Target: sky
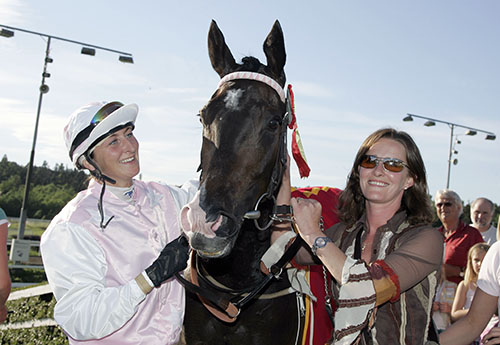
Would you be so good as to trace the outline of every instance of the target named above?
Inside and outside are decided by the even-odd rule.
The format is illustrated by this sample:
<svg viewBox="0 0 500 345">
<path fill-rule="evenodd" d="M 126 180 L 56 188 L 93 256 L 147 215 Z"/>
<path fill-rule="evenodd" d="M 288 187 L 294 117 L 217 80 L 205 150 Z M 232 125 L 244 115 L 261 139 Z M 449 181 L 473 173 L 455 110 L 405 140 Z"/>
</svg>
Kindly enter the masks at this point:
<svg viewBox="0 0 500 345">
<path fill-rule="evenodd" d="M 450 139 L 462 141 L 454 145 L 456 165 L 451 165 L 450 186 L 467 203 L 482 195 L 500 204 L 500 184 L 496 176 L 500 169 L 500 140 L 484 140 L 485 133 L 466 137 L 465 129 L 455 128 L 453 139 L 448 125 L 439 122 L 433 127 L 424 127 L 424 120 L 401 121 L 409 113 L 500 134 L 500 44 L 500 2 L 493 0 L 474 1 L 454 0 L 430 1 L 302 1 L 260 0 L 243 2 L 227 1 L 124 1 L 0 0 L 0 24 L 38 32 L 133 54 L 134 65 L 118 62 L 118 54 L 100 50 L 93 57 L 80 54 L 81 45 L 57 40 L 51 40 L 48 86 L 51 90 L 42 98 L 34 165 L 71 165 L 61 132 L 71 112 L 89 102 L 101 100 L 139 104 L 135 133 L 140 143 L 141 179 L 180 185 L 189 178 L 196 178 L 201 144 L 201 126 L 196 115 L 215 91 L 219 77 L 212 68 L 208 57 L 207 36 L 211 20 L 216 21 L 237 61 L 250 54 L 265 63 L 262 45 L 275 20 L 279 20 L 285 36 L 287 82 L 293 85 L 297 120 L 311 173 L 309 178 L 300 179 L 296 166 L 292 166 L 292 184 L 296 186 L 329 186 L 343 188 L 356 153 L 363 140 L 377 129 L 388 126 L 408 132 L 419 146 L 427 171 L 430 194 L 446 187 Z M 46 43 L 46 38 L 16 30 L 13 38 L 0 37 L 0 155 L 22 165 L 28 164 L 32 146 Z"/>
</svg>

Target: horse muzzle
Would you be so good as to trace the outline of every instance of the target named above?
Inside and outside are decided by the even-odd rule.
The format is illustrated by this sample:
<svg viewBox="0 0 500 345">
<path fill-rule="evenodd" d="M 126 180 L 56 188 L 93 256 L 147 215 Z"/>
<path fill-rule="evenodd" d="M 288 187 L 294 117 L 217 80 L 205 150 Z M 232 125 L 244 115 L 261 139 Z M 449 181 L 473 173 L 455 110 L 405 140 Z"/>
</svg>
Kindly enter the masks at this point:
<svg viewBox="0 0 500 345">
<path fill-rule="evenodd" d="M 238 234 L 241 222 L 237 222 L 234 217 L 222 211 L 208 218 L 206 213 L 200 206 L 200 192 L 198 191 L 193 200 L 182 208 L 180 215 L 180 222 L 182 230 L 189 239 L 191 247 L 198 252 L 199 255 L 206 258 L 215 258 L 227 256 L 231 251 Z M 208 221 L 209 218 L 215 221 Z"/>
</svg>

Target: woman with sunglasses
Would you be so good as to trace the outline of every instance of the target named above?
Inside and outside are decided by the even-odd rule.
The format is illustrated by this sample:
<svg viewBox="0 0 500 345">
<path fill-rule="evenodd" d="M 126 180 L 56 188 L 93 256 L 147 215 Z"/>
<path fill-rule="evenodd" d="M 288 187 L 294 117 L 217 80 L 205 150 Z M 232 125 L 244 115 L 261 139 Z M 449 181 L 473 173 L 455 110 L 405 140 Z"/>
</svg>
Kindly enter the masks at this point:
<svg viewBox="0 0 500 345">
<path fill-rule="evenodd" d="M 438 280 L 443 249 L 442 235 L 430 226 L 432 215 L 424 164 L 417 146 L 408 134 L 389 128 L 376 131 L 364 141 L 357 154 L 345 189 L 341 194 L 338 205 L 341 222 L 323 232 L 320 225 L 321 205 L 313 199 L 291 199 L 296 228 L 309 248 L 300 250 L 296 258 L 299 264 L 311 264 L 318 258 L 337 282 L 332 285 L 337 306 L 334 316 L 334 331 L 331 341 L 337 344 L 423 344 L 427 338 L 433 298 Z M 289 173 L 285 177 L 277 200 L 278 204 L 290 204 Z"/>
<path fill-rule="evenodd" d="M 78 169 L 87 169 L 93 177 L 87 189 L 81 192 L 54 218 L 42 237 L 40 246 L 46 274 L 57 302 L 54 311 L 54 318 L 66 333 L 70 344 L 178 344 L 184 313 L 184 288 L 171 276 L 186 267 L 189 249 L 187 241 L 181 234 L 177 219 L 178 210 L 196 193 L 196 186 L 188 184 L 184 189 L 150 182 L 146 183 L 133 178 L 140 172 L 138 142 L 133 133 L 138 107 L 134 104 L 125 105 L 119 102 L 98 102 L 81 107 L 72 114 L 64 130 L 64 137 L 70 158 Z"/>
</svg>

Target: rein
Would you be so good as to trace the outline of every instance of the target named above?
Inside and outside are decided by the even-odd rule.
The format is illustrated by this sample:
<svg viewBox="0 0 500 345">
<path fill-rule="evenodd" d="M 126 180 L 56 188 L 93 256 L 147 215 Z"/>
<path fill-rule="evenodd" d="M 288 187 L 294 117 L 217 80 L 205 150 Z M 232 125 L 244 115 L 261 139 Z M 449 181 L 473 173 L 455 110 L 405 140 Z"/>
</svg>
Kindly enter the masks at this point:
<svg viewBox="0 0 500 345">
<path fill-rule="evenodd" d="M 223 321 L 231 323 L 235 321 L 240 313 L 242 308 L 259 294 L 268 284 L 274 278 L 279 278 L 285 265 L 291 260 L 303 243 L 303 241 L 300 236 L 296 236 L 293 242 L 289 246 L 279 260 L 269 268 L 265 277 L 252 288 L 245 289 L 237 291 L 227 288 L 218 282 L 212 277 L 207 278 L 201 275 L 198 266 L 198 257 L 195 251 L 192 252 L 190 269 L 191 275 L 190 280 L 185 279 L 179 272 L 175 274 L 176 278 L 181 282 L 188 291 L 196 294 L 204 306 L 215 316 Z M 200 279 L 214 289 L 225 294 L 230 294 L 234 296 L 228 299 L 207 288 L 202 288 L 199 283 Z M 270 294 L 261 295 L 262 299 L 267 299 L 276 298 L 285 295 L 282 291 Z M 209 281 L 209 279 L 215 281 L 215 284 Z"/>
</svg>

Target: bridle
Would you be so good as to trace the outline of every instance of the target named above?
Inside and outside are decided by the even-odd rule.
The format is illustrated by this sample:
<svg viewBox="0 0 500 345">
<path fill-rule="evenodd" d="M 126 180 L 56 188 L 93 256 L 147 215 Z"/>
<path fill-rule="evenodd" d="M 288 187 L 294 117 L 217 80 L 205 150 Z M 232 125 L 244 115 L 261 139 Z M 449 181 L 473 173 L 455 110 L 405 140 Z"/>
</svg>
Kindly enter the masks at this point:
<svg viewBox="0 0 500 345">
<path fill-rule="evenodd" d="M 288 86 L 286 96 L 284 91 L 280 84 L 273 79 L 266 75 L 254 72 L 248 72 L 237 72 L 229 73 L 220 80 L 218 85 L 218 89 L 225 83 L 229 81 L 244 79 L 258 81 L 267 85 L 277 92 L 280 99 L 286 106 L 285 112 L 281 118 L 281 124 L 280 128 L 278 154 L 273 169 L 272 175 L 266 190 L 258 199 L 253 209 L 244 214 L 243 219 L 253 219 L 256 228 L 262 231 L 267 229 L 272 225 L 273 221 L 271 218 L 264 226 L 260 225 L 258 221 L 261 217 L 261 213 L 259 209 L 260 204 L 266 200 L 271 200 L 274 207 L 276 203 L 275 195 L 281 182 L 283 172 L 286 166 L 287 154 L 287 127 L 291 124 L 292 118 L 292 106 L 291 85 Z"/>
<path fill-rule="evenodd" d="M 296 236 L 296 238 L 289 246 L 279 260 L 270 267 L 263 279 L 252 287 L 239 290 L 230 289 L 213 280 L 203 276 L 200 271 L 202 267 L 198 260 L 198 256 L 194 250 L 191 257 L 191 282 L 182 277 L 178 272 L 176 278 L 190 291 L 197 294 L 200 300 L 213 315 L 226 322 L 234 322 L 244 305 L 256 297 L 267 285 L 274 278 L 278 278 L 281 274 L 285 265 L 291 260 L 302 243 L 300 236 Z M 275 90 L 278 94 L 281 101 L 285 103 L 286 109 L 282 117 L 279 138 L 279 145 L 277 158 L 274 164 L 272 175 L 266 190 L 258 199 L 254 209 L 245 213 L 243 219 L 253 219 L 257 230 L 267 230 L 273 223 L 272 218 L 262 227 L 258 222 L 262 214 L 258 208 L 264 200 L 271 199 L 275 207 L 276 203 L 275 195 L 282 180 L 282 175 L 287 163 L 287 128 L 292 122 L 293 107 L 291 91 L 291 85 L 288 86 L 286 98 L 283 88 L 273 79 L 263 74 L 252 72 L 233 72 L 223 77 L 220 81 L 218 87 L 229 81 L 239 79 L 248 79 L 263 82 Z M 206 286 L 218 292 L 233 297 L 229 299 L 208 289 L 200 288 L 199 280 L 204 282 Z M 283 292 L 271 294 L 269 298 L 279 297 Z"/>
</svg>

